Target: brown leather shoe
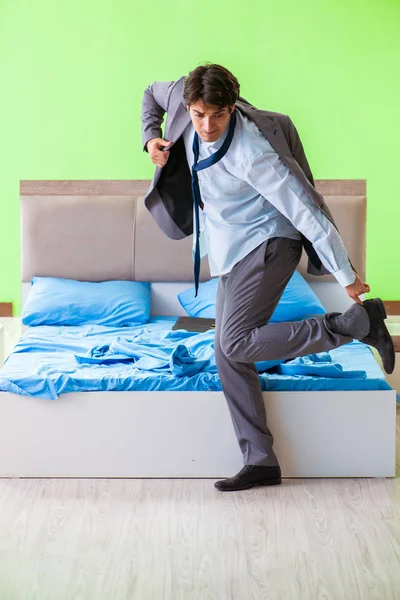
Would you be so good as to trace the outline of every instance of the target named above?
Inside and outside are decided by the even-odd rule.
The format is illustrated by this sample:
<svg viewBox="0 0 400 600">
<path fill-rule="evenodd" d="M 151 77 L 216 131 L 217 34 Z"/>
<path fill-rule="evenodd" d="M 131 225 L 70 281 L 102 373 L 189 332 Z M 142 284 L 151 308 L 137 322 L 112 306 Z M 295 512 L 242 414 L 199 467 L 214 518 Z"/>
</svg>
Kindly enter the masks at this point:
<svg viewBox="0 0 400 600">
<path fill-rule="evenodd" d="M 363 301 L 363 306 L 367 311 L 370 322 L 370 332 L 363 338 L 360 341 L 376 348 L 380 354 L 385 372 L 389 374 L 393 372 L 395 365 L 395 353 L 393 341 L 391 336 L 385 325 L 384 321 L 387 317 L 384 305 L 381 299 L 377 298 Z"/>
<path fill-rule="evenodd" d="M 278 485 L 282 483 L 281 478 L 281 471 L 280 466 L 273 467 L 258 465 L 245 465 L 240 472 L 231 478 L 229 478 L 215 482 L 215 487 L 220 491 L 229 491 L 242 490 L 258 486 L 263 486 Z"/>
</svg>

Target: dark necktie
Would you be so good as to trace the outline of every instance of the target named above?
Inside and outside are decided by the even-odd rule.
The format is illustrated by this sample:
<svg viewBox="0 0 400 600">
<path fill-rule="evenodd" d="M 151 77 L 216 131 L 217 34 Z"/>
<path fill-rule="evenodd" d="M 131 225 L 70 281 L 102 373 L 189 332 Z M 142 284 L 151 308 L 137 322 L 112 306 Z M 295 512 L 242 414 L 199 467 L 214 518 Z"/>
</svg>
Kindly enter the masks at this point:
<svg viewBox="0 0 400 600">
<path fill-rule="evenodd" d="M 192 167 L 192 188 L 195 210 L 195 229 L 196 239 L 194 263 L 195 297 L 197 297 L 199 283 L 200 261 L 200 248 L 199 205 L 202 210 L 204 205 L 201 199 L 200 189 L 197 172 L 215 164 L 225 155 L 229 148 L 232 140 L 236 123 L 236 112 L 234 110 L 231 116 L 227 135 L 220 149 L 209 157 L 198 162 L 199 154 L 199 143 L 197 131 L 194 132 L 193 145 L 194 163 Z"/>
</svg>

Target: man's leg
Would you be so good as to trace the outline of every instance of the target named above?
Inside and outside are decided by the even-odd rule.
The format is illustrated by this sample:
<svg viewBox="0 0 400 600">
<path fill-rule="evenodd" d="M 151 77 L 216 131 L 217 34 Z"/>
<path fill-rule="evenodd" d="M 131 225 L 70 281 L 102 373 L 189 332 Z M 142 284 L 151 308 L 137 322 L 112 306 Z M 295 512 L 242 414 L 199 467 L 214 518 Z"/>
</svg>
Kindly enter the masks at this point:
<svg viewBox="0 0 400 600">
<path fill-rule="evenodd" d="M 226 298 L 225 292 L 226 278 L 220 275 L 218 283 L 216 309 L 214 350 L 216 363 L 222 388 L 227 402 L 236 436 L 246 464 L 275 466 L 279 464 L 277 459 L 272 449 L 273 443 L 273 437 L 266 424 L 266 413 L 258 373 L 254 363 L 241 363 L 228 358 L 222 350 L 220 344 L 220 324 L 222 320 L 223 309 Z"/>
<path fill-rule="evenodd" d="M 284 238 L 272 238 L 264 242 L 233 267 L 230 273 L 219 277 L 217 298 L 215 344 L 215 357 L 222 388 L 228 404 L 234 427 L 243 456 L 245 465 L 277 466 L 278 462 L 272 449 L 273 437 L 266 424 L 266 413 L 258 374 L 254 362 L 271 359 L 290 358 L 328 350 L 350 342 L 353 338 L 332 332 L 325 315 L 321 318 L 312 318 L 298 322 L 268 323 L 301 257 L 301 242 Z"/>
<path fill-rule="evenodd" d="M 300 242 L 286 238 L 272 238 L 265 242 L 236 265 L 226 277 L 225 287 L 226 297 L 220 332 L 220 344 L 227 357 L 240 362 L 255 362 L 265 360 L 288 359 L 329 350 L 353 341 L 353 337 L 340 334 L 330 326 L 330 316 L 341 313 L 331 313 L 296 322 L 268 323 L 283 293 L 287 283 L 297 266 L 301 256 L 301 247 Z M 369 329 L 369 320 L 366 311 L 361 307 L 354 307 L 360 310 L 359 321 L 360 333 Z"/>
</svg>

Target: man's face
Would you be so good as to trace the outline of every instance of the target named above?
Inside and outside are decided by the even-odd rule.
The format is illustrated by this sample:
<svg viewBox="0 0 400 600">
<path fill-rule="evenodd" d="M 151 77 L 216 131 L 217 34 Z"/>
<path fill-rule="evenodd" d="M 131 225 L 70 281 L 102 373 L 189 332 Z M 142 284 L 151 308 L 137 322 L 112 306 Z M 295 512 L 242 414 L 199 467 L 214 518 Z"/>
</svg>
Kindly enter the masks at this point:
<svg viewBox="0 0 400 600">
<path fill-rule="evenodd" d="M 221 108 L 214 106 L 204 104 L 202 100 L 199 100 L 187 107 L 194 127 L 200 138 L 206 142 L 214 142 L 222 135 L 229 124 L 231 113 L 235 108 L 235 103 L 231 106 L 226 106 Z"/>
</svg>

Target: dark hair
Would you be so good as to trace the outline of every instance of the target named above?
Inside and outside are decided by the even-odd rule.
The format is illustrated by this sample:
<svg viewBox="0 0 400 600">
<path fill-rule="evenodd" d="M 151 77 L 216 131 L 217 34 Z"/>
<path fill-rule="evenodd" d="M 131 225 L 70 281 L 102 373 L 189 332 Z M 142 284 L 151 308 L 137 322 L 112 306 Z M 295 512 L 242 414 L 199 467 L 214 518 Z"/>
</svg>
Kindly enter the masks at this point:
<svg viewBox="0 0 400 600">
<path fill-rule="evenodd" d="M 189 73 L 184 82 L 184 89 L 183 96 L 186 105 L 190 105 L 201 99 L 208 106 L 212 105 L 220 108 L 233 105 L 238 99 L 240 91 L 240 85 L 236 77 L 226 68 L 218 64 L 205 63 L 205 65 L 199 66 Z"/>
</svg>

